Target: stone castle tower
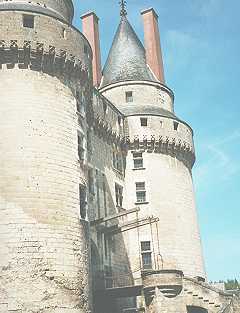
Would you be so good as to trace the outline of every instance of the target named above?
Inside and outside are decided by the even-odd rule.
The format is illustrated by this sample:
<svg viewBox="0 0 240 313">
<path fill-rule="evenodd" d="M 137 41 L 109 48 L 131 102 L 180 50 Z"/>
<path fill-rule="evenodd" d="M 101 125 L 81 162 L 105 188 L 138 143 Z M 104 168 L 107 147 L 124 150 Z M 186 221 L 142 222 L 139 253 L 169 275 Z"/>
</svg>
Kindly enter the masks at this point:
<svg viewBox="0 0 240 313">
<path fill-rule="evenodd" d="M 92 11 L 82 16 L 83 34 L 72 26 L 73 5 L 71 0 L 41 0 L 36 1 L 18 0 L 0 0 L 0 89 L 1 93 L 0 114 L 0 283 L 0 312 L 37 313 L 120 312 L 145 312 L 197 313 L 240 312 L 232 295 L 215 288 L 207 283 L 204 267 L 195 204 L 191 171 L 195 161 L 192 128 L 174 114 L 174 94 L 165 84 L 158 25 L 158 17 L 153 8 L 143 11 L 145 42 L 144 47 L 127 19 L 125 2 L 121 0 L 121 19 L 105 67 L 101 68 L 100 41 L 97 16 Z"/>
</svg>

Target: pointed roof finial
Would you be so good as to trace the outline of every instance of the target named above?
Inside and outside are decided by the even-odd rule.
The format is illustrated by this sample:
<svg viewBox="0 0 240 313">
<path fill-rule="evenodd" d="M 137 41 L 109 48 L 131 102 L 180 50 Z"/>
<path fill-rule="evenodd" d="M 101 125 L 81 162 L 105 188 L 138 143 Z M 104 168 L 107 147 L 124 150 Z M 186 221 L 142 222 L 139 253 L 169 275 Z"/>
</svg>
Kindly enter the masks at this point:
<svg viewBox="0 0 240 313">
<path fill-rule="evenodd" d="M 120 16 L 122 17 L 127 16 L 126 3 L 126 1 L 124 0 L 120 0 L 119 3 L 121 8 L 120 12 Z"/>
</svg>

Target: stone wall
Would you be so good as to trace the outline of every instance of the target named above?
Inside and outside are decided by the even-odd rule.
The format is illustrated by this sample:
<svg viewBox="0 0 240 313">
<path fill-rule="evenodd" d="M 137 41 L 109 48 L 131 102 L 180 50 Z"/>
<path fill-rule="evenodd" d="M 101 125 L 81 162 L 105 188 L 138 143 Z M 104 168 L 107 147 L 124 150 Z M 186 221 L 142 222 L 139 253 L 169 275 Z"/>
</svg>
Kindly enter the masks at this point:
<svg viewBox="0 0 240 313">
<path fill-rule="evenodd" d="M 162 108 L 171 112 L 175 109 L 173 108 L 174 96 L 171 90 L 165 86 L 159 83 L 150 82 L 144 81 L 130 81 L 128 82 L 116 83 L 101 89 L 101 93 L 103 93 L 106 98 L 110 99 L 113 104 L 118 108 L 122 107 L 126 102 L 126 98 L 125 93 L 128 91 L 132 91 L 133 95 L 133 101 L 132 105 L 137 106 L 146 105 L 144 106 L 153 105 Z"/>
<path fill-rule="evenodd" d="M 91 51 L 88 43 L 83 36 L 68 25 L 46 16 L 35 15 L 33 30 L 22 26 L 22 12 L 5 12 L 0 13 L 1 64 L 0 73 L 0 87 L 1 99 L 0 114 L 1 118 L 0 137 L 1 160 L 0 167 L 0 231 L 1 235 L 0 252 L 0 312 L 51 312 L 66 313 L 87 312 L 91 309 L 91 295 L 89 283 L 90 265 L 90 244 L 89 223 L 80 216 L 80 204 L 79 186 L 87 183 L 83 164 L 79 162 L 78 147 L 78 133 L 82 132 L 86 137 L 86 118 L 80 125 L 77 110 L 77 95 L 81 93 L 86 109 L 91 106 Z M 66 32 L 64 36 L 63 27 Z"/>
</svg>

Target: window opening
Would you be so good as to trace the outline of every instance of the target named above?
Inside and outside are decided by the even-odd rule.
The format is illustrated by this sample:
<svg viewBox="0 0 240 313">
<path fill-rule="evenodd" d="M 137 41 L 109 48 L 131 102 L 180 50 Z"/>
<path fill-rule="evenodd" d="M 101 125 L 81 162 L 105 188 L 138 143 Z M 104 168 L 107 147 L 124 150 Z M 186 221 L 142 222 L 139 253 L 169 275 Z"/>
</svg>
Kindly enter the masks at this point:
<svg viewBox="0 0 240 313">
<path fill-rule="evenodd" d="M 136 185 L 136 197 L 137 203 L 142 203 L 146 202 L 146 197 L 145 182 L 137 182 Z"/>
<path fill-rule="evenodd" d="M 133 102 L 133 92 L 131 91 L 127 91 L 125 94 L 126 98 L 126 102 Z"/>
<path fill-rule="evenodd" d="M 62 28 L 62 36 L 65 40 L 67 37 L 67 32 L 65 28 Z"/>
<path fill-rule="evenodd" d="M 82 114 L 84 114 L 85 110 L 84 98 L 82 93 L 80 91 L 76 90 L 76 97 L 77 111 Z"/>
<path fill-rule="evenodd" d="M 115 192 L 116 202 L 116 206 L 122 208 L 123 200 L 123 187 L 117 184 L 115 184 Z"/>
<path fill-rule="evenodd" d="M 136 169 L 143 168 L 143 158 L 142 153 L 138 152 L 137 153 L 133 153 L 133 155 L 134 169 Z"/>
<path fill-rule="evenodd" d="M 87 56 L 88 54 L 88 49 L 87 45 L 84 45 L 84 52 Z"/>
<path fill-rule="evenodd" d="M 34 28 L 34 16 L 32 15 L 23 15 L 23 27 L 30 28 Z"/>
<path fill-rule="evenodd" d="M 142 265 L 143 269 L 152 269 L 152 259 L 151 242 L 149 241 L 142 241 L 141 244 L 141 249 L 142 261 Z"/>
<path fill-rule="evenodd" d="M 85 152 L 84 145 L 84 138 L 82 134 L 78 134 L 78 156 L 80 161 L 83 161 L 84 159 Z"/>
<path fill-rule="evenodd" d="M 94 180 L 93 169 L 89 169 L 88 172 L 88 190 L 90 194 L 94 194 Z"/>
<path fill-rule="evenodd" d="M 147 118 L 141 118 L 140 120 L 141 122 L 141 126 L 146 127 L 148 124 Z"/>
<path fill-rule="evenodd" d="M 87 210 L 86 193 L 86 187 L 82 185 L 79 185 L 79 189 L 80 205 L 80 215 L 82 219 L 86 219 Z"/>
<path fill-rule="evenodd" d="M 178 122 L 174 122 L 174 130 L 177 131 L 179 126 L 179 123 Z"/>
<path fill-rule="evenodd" d="M 89 130 L 87 130 L 87 149 L 90 154 L 91 154 L 93 150 L 92 149 L 92 142 L 91 131 Z"/>
<path fill-rule="evenodd" d="M 123 160 L 122 153 L 118 151 L 113 151 L 113 167 L 118 170 L 118 171 L 122 173 L 123 169 Z"/>
</svg>

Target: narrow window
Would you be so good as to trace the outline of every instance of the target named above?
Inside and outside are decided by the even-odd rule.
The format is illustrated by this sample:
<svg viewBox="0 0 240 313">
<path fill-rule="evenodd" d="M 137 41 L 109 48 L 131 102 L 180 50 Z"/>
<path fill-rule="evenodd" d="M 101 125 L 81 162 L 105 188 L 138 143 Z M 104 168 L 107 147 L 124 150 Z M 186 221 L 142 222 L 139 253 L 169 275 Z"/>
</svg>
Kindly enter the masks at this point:
<svg viewBox="0 0 240 313">
<path fill-rule="evenodd" d="M 133 92 L 131 91 L 129 91 L 125 93 L 126 98 L 126 102 L 133 102 Z"/>
<path fill-rule="evenodd" d="M 84 139 L 83 135 L 79 134 L 78 135 L 78 152 L 79 160 L 82 161 L 84 160 L 85 151 L 84 146 Z"/>
<path fill-rule="evenodd" d="M 103 178 L 102 186 L 103 192 L 103 196 L 104 212 L 106 218 L 108 215 L 107 199 L 106 189 L 105 176 L 106 175 L 102 174 L 102 180 Z"/>
<path fill-rule="evenodd" d="M 142 242 L 141 243 L 141 247 L 142 263 L 143 269 L 152 269 L 152 256 L 151 245 L 150 241 L 144 241 Z"/>
<path fill-rule="evenodd" d="M 179 123 L 174 121 L 174 130 L 177 131 L 179 126 Z"/>
<path fill-rule="evenodd" d="M 80 216 L 82 219 L 86 219 L 86 214 L 87 212 L 86 207 L 87 209 L 86 194 L 86 187 L 82 185 L 79 185 L 79 189 L 80 205 Z"/>
<path fill-rule="evenodd" d="M 163 128 L 163 121 L 160 121 L 160 127 Z"/>
<path fill-rule="evenodd" d="M 116 166 L 117 163 L 116 158 L 116 153 L 117 152 L 113 151 L 113 168 L 116 168 L 117 164 Z"/>
<path fill-rule="evenodd" d="M 23 18 L 23 27 L 30 28 L 34 28 L 34 16 L 32 15 L 25 15 L 24 13 Z"/>
<path fill-rule="evenodd" d="M 117 170 L 122 173 L 123 167 L 122 160 L 122 156 L 121 152 L 118 152 L 117 155 Z"/>
<path fill-rule="evenodd" d="M 113 278 L 112 267 L 110 266 L 105 265 L 104 268 L 105 284 L 105 288 L 112 288 L 113 286 Z"/>
<path fill-rule="evenodd" d="M 105 258 L 107 261 L 108 257 L 108 240 L 105 234 L 104 239 L 104 244 Z"/>
<path fill-rule="evenodd" d="M 103 110 L 105 115 L 107 112 L 108 107 L 107 106 L 106 102 L 103 102 Z"/>
<path fill-rule="evenodd" d="M 91 154 L 93 150 L 92 147 L 92 139 L 90 130 L 87 130 L 87 147 L 88 153 L 90 153 Z"/>
<path fill-rule="evenodd" d="M 97 202 L 98 218 L 102 217 L 101 216 L 101 211 L 100 196 L 100 188 L 99 177 L 99 173 L 97 169 L 96 172 L 96 188 L 97 198 Z"/>
<path fill-rule="evenodd" d="M 88 190 L 90 194 L 94 194 L 94 180 L 93 169 L 89 169 L 88 172 Z"/>
<path fill-rule="evenodd" d="M 123 187 L 117 184 L 115 184 L 115 189 L 116 205 L 117 207 L 122 208 L 123 200 Z"/>
<path fill-rule="evenodd" d="M 147 118 L 140 118 L 141 124 L 141 126 L 146 127 L 148 125 L 147 120 Z"/>
<path fill-rule="evenodd" d="M 117 169 L 121 174 L 123 171 L 123 160 L 122 153 L 118 151 L 113 151 L 113 168 Z"/>
<path fill-rule="evenodd" d="M 88 54 L 88 49 L 87 45 L 84 45 L 84 52 L 87 56 Z"/>
<path fill-rule="evenodd" d="M 76 91 L 76 98 L 77 110 L 79 113 L 84 114 L 85 111 L 84 98 L 81 92 L 77 90 Z"/>
<path fill-rule="evenodd" d="M 122 126 L 122 120 L 121 116 L 118 116 L 118 122 L 119 126 Z"/>
<path fill-rule="evenodd" d="M 65 28 L 62 28 L 62 36 L 65 40 L 67 37 L 67 32 Z"/>
<path fill-rule="evenodd" d="M 145 182 L 137 182 L 136 185 L 136 202 L 138 203 L 142 203 L 146 202 L 146 197 Z"/>
<path fill-rule="evenodd" d="M 134 169 L 136 169 L 143 168 L 143 158 L 142 153 L 138 152 L 137 153 L 133 153 L 133 155 Z"/>
</svg>

